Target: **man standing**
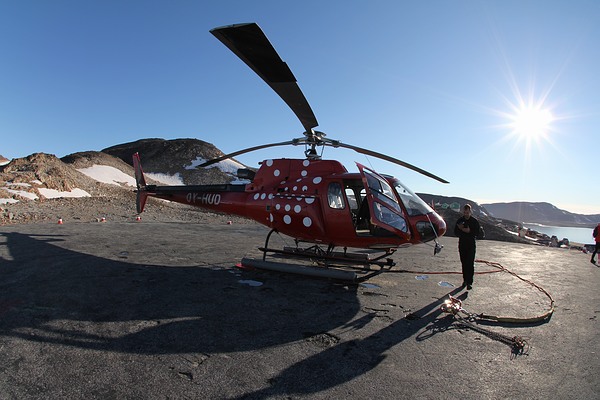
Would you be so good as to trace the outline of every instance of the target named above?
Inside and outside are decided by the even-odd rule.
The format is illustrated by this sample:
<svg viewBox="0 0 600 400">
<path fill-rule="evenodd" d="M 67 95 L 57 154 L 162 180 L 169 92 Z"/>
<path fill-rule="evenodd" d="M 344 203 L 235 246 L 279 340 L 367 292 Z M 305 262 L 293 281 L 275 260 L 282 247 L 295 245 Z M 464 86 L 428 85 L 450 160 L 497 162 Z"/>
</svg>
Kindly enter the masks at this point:
<svg viewBox="0 0 600 400">
<path fill-rule="evenodd" d="M 600 223 L 594 228 L 593 232 L 593 236 L 595 240 L 595 249 L 591 257 L 591 263 L 596 264 L 595 255 L 599 252 L 600 248 Z"/>
<path fill-rule="evenodd" d="M 468 291 L 472 289 L 474 274 L 474 265 L 476 250 L 476 239 L 480 230 L 480 224 L 472 215 L 471 204 L 466 204 L 463 208 L 463 216 L 459 218 L 455 227 L 454 232 L 459 239 L 458 246 L 460 258 L 462 266 L 463 280 L 462 287 L 466 286 Z"/>
</svg>

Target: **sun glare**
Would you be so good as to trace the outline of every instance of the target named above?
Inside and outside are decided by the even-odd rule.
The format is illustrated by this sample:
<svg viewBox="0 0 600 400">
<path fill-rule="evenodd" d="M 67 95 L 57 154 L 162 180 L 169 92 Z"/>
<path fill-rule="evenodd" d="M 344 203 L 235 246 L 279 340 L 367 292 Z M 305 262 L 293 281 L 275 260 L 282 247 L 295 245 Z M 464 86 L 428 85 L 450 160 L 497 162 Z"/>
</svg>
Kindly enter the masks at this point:
<svg viewBox="0 0 600 400">
<path fill-rule="evenodd" d="M 521 137 L 533 139 L 543 137 L 545 137 L 550 129 L 551 124 L 553 120 L 553 114 L 547 109 L 543 109 L 539 107 L 531 106 L 524 106 L 517 110 L 513 116 L 511 116 L 512 123 L 510 124 L 516 134 Z"/>
</svg>

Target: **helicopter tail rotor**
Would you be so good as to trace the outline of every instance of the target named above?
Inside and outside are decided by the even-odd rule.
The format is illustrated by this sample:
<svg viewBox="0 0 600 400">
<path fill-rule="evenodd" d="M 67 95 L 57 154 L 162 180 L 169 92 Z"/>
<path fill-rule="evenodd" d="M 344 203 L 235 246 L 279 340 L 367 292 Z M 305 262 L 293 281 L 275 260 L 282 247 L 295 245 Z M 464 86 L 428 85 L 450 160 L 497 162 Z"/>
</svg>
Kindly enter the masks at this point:
<svg viewBox="0 0 600 400">
<path fill-rule="evenodd" d="M 148 195 L 148 193 L 146 190 L 146 183 L 141 163 L 140 157 L 137 151 L 133 156 L 133 163 L 137 189 L 136 192 L 136 205 L 137 213 L 143 212 Z"/>
</svg>

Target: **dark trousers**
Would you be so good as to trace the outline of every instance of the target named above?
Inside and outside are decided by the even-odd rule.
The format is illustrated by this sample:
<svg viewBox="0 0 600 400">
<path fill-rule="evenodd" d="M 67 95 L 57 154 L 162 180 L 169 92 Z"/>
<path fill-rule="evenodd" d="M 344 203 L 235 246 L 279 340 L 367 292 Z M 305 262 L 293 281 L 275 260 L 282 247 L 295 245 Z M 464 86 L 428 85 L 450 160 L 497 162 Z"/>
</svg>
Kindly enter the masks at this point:
<svg viewBox="0 0 600 400">
<path fill-rule="evenodd" d="M 474 271 L 474 264 L 476 251 L 476 247 L 475 243 L 461 241 L 459 244 L 459 251 L 460 259 L 462 266 L 463 280 L 464 284 L 469 285 L 473 285 Z"/>
<path fill-rule="evenodd" d="M 595 244 L 595 248 L 594 252 L 593 252 L 591 257 L 591 261 L 594 261 L 594 259 L 597 253 L 599 252 L 600 248 L 600 242 L 596 242 Z"/>
</svg>

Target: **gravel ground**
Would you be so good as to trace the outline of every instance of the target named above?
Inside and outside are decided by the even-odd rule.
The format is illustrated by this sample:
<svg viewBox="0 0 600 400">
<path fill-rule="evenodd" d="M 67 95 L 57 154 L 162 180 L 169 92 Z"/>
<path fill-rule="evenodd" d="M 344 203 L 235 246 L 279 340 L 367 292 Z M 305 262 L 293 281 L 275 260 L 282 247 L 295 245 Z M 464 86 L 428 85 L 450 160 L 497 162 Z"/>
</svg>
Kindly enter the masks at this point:
<svg viewBox="0 0 600 400">
<path fill-rule="evenodd" d="M 202 222 L 225 223 L 229 221 L 237 223 L 254 223 L 246 219 L 234 216 L 210 212 L 197 208 L 152 198 L 148 199 L 144 212 L 140 214 L 136 213 L 135 194 L 116 187 L 108 196 L 97 197 L 44 199 L 40 201 L 23 200 L 14 204 L 0 205 L 0 225 L 58 222 L 61 218 L 63 223 L 74 222 L 98 222 L 103 218 L 107 221 L 120 222 L 135 221 L 138 216 L 146 221 L 163 222 Z"/>
</svg>

